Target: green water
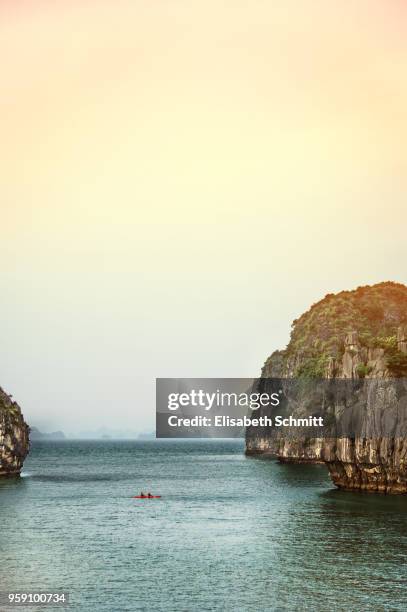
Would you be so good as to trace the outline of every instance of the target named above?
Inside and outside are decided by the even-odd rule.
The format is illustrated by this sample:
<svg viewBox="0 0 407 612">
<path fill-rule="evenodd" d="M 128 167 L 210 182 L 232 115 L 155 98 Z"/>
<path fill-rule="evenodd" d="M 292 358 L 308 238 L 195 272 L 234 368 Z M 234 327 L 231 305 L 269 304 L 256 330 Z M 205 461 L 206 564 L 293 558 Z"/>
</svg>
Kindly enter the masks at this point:
<svg viewBox="0 0 407 612">
<path fill-rule="evenodd" d="M 0 590 L 64 590 L 70 593 L 72 611 L 121 612 L 137 610 L 182 611 L 342 610 L 351 611 L 407 610 L 406 558 L 407 554 L 407 498 L 345 493 L 334 490 L 323 466 L 292 466 L 244 456 L 242 442 L 206 441 L 86 442 L 37 442 L 27 459 L 22 478 L 0 481 Z M 135 500 L 130 497 L 142 489 L 162 494 L 161 500 Z"/>
</svg>

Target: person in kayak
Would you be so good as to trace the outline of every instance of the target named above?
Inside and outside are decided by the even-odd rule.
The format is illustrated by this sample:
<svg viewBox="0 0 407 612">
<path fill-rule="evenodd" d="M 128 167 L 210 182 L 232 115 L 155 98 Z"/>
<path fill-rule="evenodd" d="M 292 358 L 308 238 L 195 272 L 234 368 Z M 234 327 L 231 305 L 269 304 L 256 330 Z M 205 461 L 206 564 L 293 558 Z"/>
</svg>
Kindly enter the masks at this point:
<svg viewBox="0 0 407 612">
<path fill-rule="evenodd" d="M 148 498 L 152 498 L 153 496 L 149 491 L 147 495 Z"/>
<path fill-rule="evenodd" d="M 141 492 L 140 494 L 140 498 L 146 498 L 147 496 L 143 493 L 145 492 Z"/>
</svg>

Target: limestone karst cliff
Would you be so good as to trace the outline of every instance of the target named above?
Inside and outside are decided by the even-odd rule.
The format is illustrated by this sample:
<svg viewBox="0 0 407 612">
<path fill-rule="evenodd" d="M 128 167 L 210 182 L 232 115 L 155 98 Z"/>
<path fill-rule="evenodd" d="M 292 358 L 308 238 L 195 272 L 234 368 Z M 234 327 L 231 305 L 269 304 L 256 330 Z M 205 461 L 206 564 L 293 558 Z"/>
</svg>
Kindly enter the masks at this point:
<svg viewBox="0 0 407 612">
<path fill-rule="evenodd" d="M 262 380 L 278 377 L 284 379 L 303 378 L 316 381 L 358 380 L 357 392 L 347 406 L 360 421 L 355 435 L 311 438 L 289 437 L 279 432 L 249 428 L 246 433 L 246 454 L 267 454 L 288 462 L 323 462 L 327 465 L 333 481 L 339 488 L 394 493 L 407 493 L 407 442 L 404 419 L 407 408 L 407 286 L 388 282 L 327 296 L 294 322 L 290 342 L 285 350 L 273 353 L 267 360 L 262 371 Z M 332 416 L 344 409 L 335 397 L 325 408 Z M 377 429 L 376 424 L 384 422 L 390 413 L 393 419 L 387 430 Z M 297 401 L 292 413 L 300 410 Z"/>
<path fill-rule="evenodd" d="M 16 475 L 20 473 L 23 463 L 29 449 L 29 427 L 25 422 L 20 408 L 16 402 L 0 388 L 0 477 Z"/>
</svg>

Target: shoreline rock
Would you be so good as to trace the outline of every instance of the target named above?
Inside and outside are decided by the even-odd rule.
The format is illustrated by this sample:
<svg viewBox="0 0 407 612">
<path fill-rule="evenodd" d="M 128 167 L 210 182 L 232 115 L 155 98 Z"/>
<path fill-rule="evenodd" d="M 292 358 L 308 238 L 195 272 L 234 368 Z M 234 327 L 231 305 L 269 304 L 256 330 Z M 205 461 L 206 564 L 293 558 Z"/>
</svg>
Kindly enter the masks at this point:
<svg viewBox="0 0 407 612">
<path fill-rule="evenodd" d="M 246 455 L 273 457 L 284 463 L 324 463 L 327 467 L 334 485 L 340 489 L 390 494 L 407 494 L 407 437 L 398 437 L 397 431 L 405 431 L 404 412 L 397 412 L 402 405 L 406 409 L 407 373 L 407 286 L 388 282 L 327 296 L 294 322 L 290 342 L 284 351 L 276 351 L 266 360 L 262 372 L 262 379 L 275 378 L 298 378 L 370 382 L 359 396 L 359 405 L 353 414 L 361 419 L 358 435 L 333 438 L 289 437 L 271 430 L 259 432 L 252 428 L 246 429 Z M 387 414 L 397 414 L 401 424 L 385 436 L 375 433 L 374 424 L 386 418 Z M 375 395 L 375 381 L 386 383 L 386 400 Z M 293 401 L 293 415 L 298 409 L 297 402 Z M 366 429 L 368 435 L 361 433 Z"/>
<path fill-rule="evenodd" d="M 24 461 L 29 451 L 29 427 L 25 422 L 20 408 L 17 403 L 13 401 L 11 396 L 7 395 L 0 386 L 0 477 L 17 476 L 20 474 Z"/>
</svg>

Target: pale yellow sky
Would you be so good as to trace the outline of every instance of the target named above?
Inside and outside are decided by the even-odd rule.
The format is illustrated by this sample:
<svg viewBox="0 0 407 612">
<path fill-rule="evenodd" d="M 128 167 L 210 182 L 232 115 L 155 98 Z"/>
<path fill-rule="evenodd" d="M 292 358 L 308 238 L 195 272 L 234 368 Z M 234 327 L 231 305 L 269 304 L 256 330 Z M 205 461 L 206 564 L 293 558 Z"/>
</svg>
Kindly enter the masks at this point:
<svg viewBox="0 0 407 612">
<path fill-rule="evenodd" d="M 0 138 L 2 232 L 0 269 L 3 281 L 0 383 L 17 397 L 33 425 L 79 430 L 95 424 L 113 426 L 115 419 L 136 430 L 153 422 L 155 376 L 255 376 L 269 352 L 287 343 L 290 321 L 327 292 L 388 279 L 406 282 L 406 221 L 407 61 L 406 8 L 402 1 L 207 1 L 94 0 L 78 2 L 1 2 L 0 7 L 0 55 L 3 59 L 0 83 Z"/>
</svg>

